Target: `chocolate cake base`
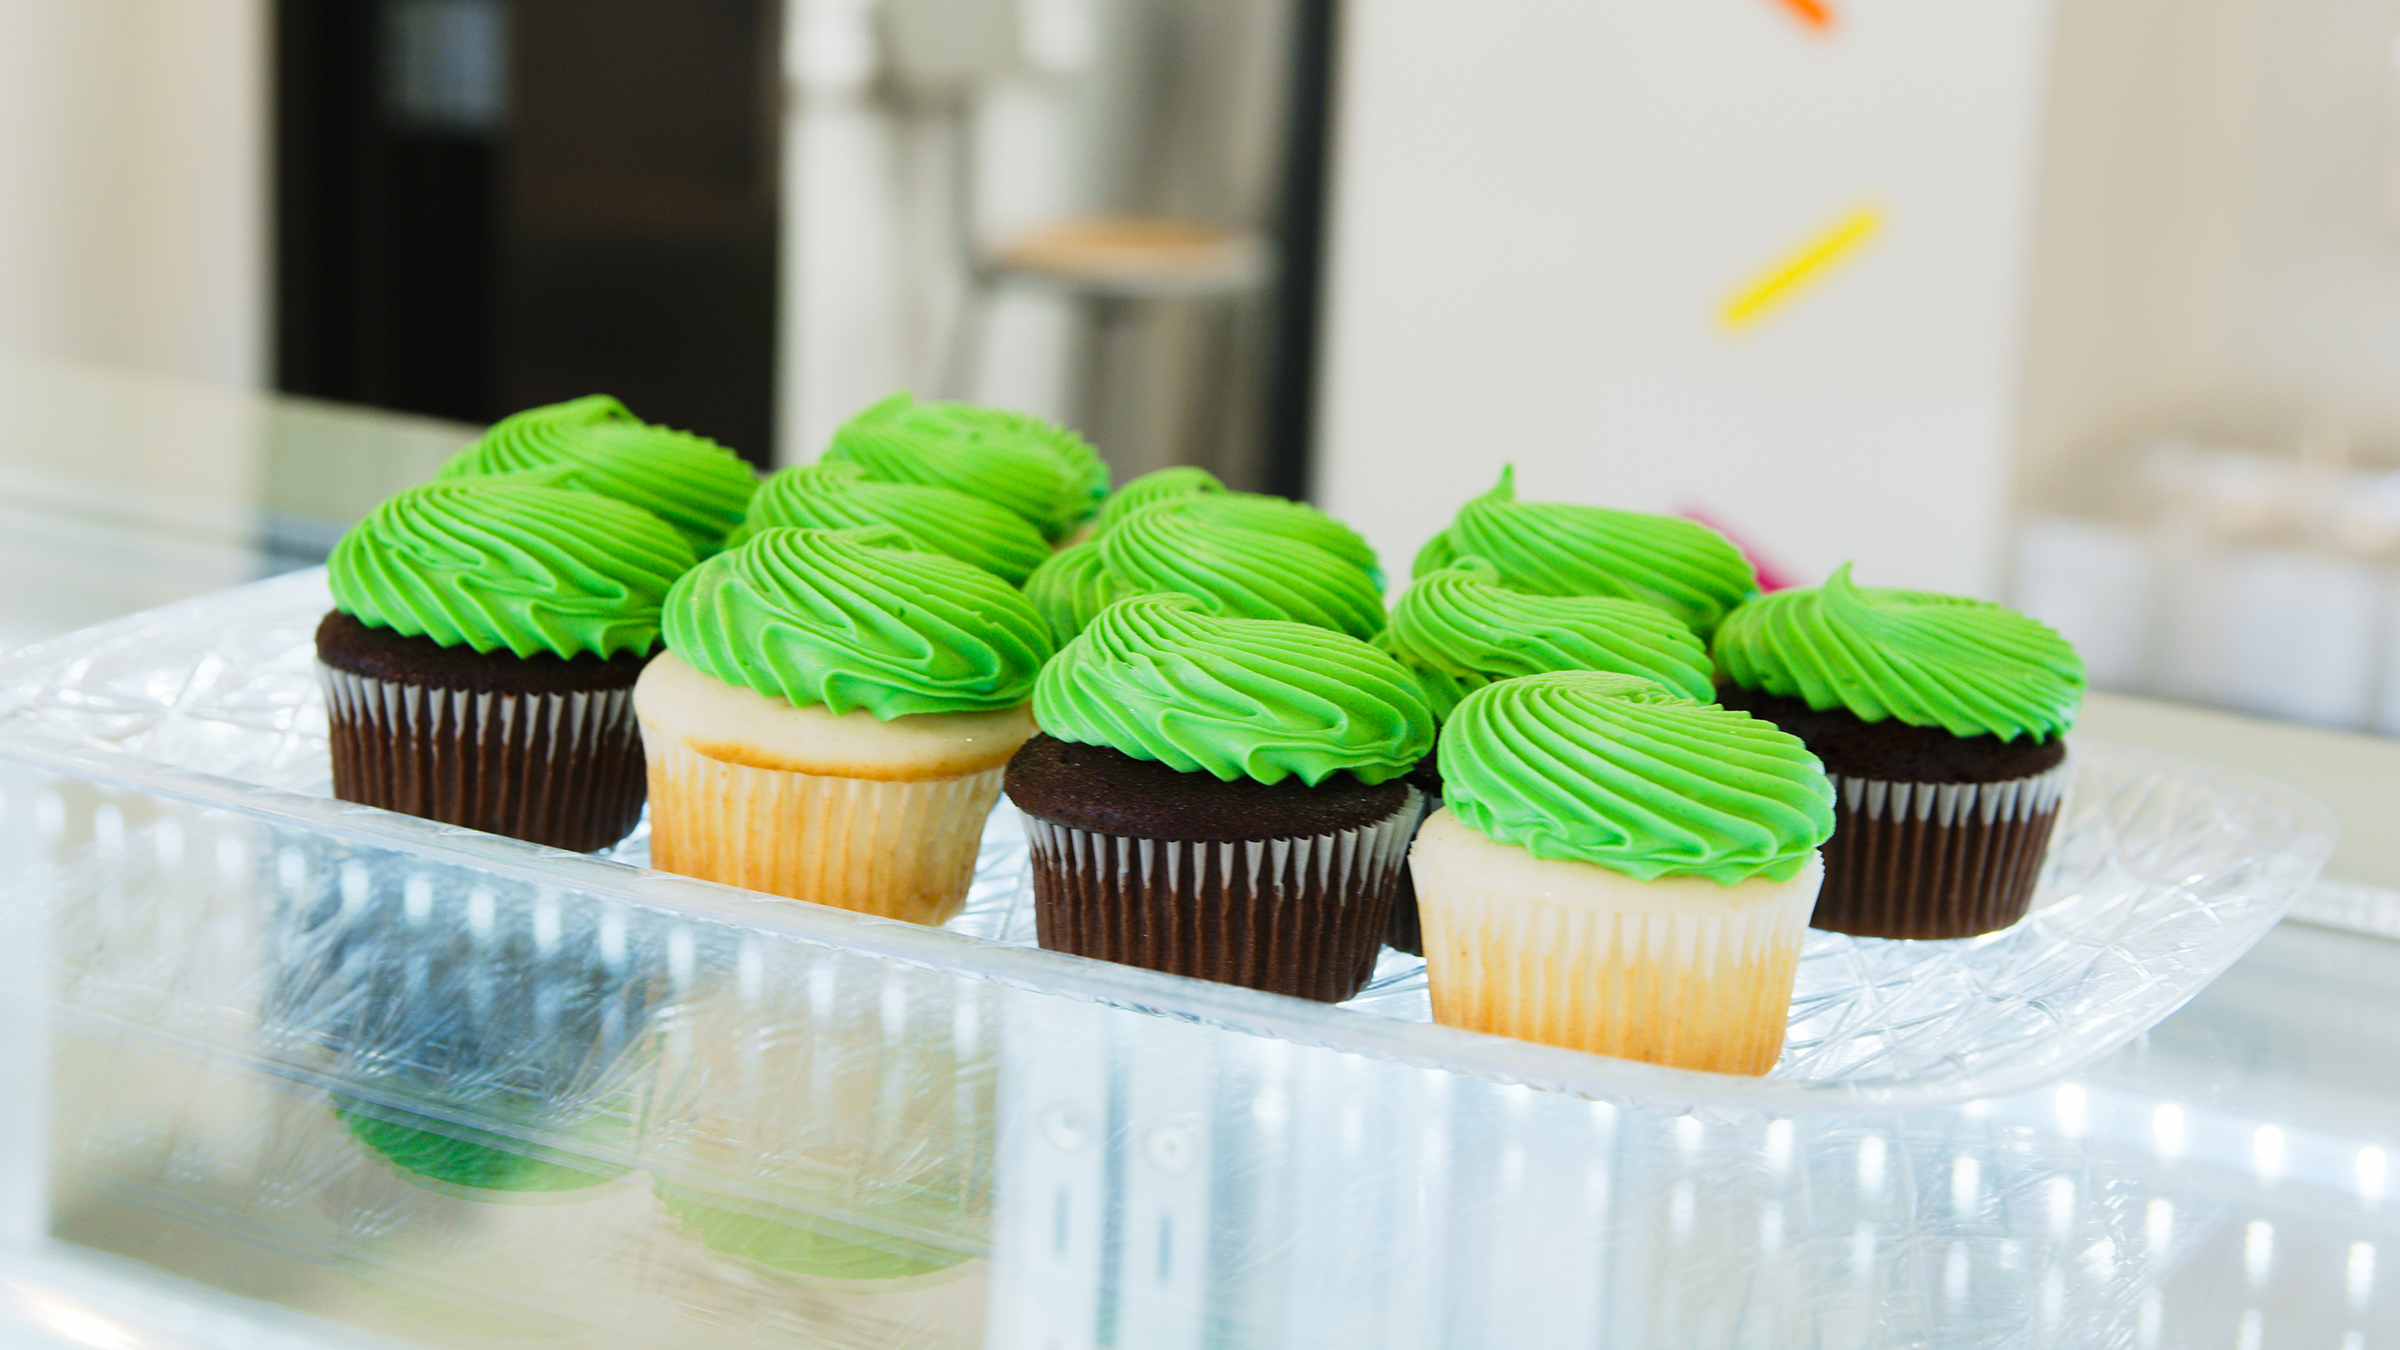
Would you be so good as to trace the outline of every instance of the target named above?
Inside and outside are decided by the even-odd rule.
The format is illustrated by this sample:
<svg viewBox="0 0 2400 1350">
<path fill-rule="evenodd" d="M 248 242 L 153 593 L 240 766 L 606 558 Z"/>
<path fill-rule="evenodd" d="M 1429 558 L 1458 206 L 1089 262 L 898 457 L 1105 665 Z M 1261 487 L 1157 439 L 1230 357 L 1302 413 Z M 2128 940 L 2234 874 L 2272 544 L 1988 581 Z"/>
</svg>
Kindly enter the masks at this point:
<svg viewBox="0 0 2400 1350">
<path fill-rule="evenodd" d="M 581 853 L 609 847 L 638 823 L 646 788 L 644 761 L 630 698 L 647 657 L 517 657 L 507 652 L 482 653 L 376 628 L 335 610 L 320 623 L 315 639 L 328 705 L 336 797 Z"/>
<path fill-rule="evenodd" d="M 1036 735 L 1009 764 L 1005 791 L 1028 819 L 1039 943 L 1048 949 L 1327 1002 L 1352 998 L 1371 976 L 1416 813 L 1417 792 L 1401 780 L 1369 787 L 1343 774 L 1312 789 L 1291 779 L 1275 785 L 1186 773 L 1115 751 Z"/>
<path fill-rule="evenodd" d="M 1811 926 L 1861 936 L 1902 939 L 1954 939 L 1997 931 L 2018 922 L 2028 910 L 2071 769 L 2063 739 L 2002 741 L 1992 736 L 1965 737 L 1891 720 L 1869 723 L 1842 709 L 1816 711 L 1802 701 L 1723 685 L 1720 702 L 1769 721 L 1798 737 L 1823 761 L 1836 791 L 1836 832 L 1824 848 L 1825 878 Z"/>
</svg>

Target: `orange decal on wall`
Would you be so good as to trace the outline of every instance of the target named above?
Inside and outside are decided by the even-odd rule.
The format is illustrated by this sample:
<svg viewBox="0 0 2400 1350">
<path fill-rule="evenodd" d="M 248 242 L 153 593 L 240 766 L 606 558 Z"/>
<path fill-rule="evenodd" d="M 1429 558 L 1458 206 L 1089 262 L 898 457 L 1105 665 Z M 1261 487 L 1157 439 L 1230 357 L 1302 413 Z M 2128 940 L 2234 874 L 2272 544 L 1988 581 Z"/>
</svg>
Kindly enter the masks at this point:
<svg viewBox="0 0 2400 1350">
<path fill-rule="evenodd" d="M 1823 0 L 1780 0 L 1781 4 L 1809 26 L 1820 30 L 1830 28 L 1835 17 L 1830 6 Z"/>
<path fill-rule="evenodd" d="M 1880 213 L 1871 206 L 1861 206 L 1825 227 L 1767 266 L 1726 299 L 1720 317 L 1726 328 L 1740 329 L 1751 325 L 1805 286 L 1821 278 L 1831 268 L 1866 242 L 1880 227 Z"/>
</svg>

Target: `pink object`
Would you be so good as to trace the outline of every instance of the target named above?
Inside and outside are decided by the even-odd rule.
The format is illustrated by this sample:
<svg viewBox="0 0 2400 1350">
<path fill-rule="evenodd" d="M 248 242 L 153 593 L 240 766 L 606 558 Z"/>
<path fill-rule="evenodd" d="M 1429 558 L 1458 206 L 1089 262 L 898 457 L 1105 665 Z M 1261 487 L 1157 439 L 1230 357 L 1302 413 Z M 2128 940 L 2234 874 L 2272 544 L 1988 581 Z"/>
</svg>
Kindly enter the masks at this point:
<svg viewBox="0 0 2400 1350">
<path fill-rule="evenodd" d="M 1725 536 L 1752 564 L 1762 592 L 1770 592 L 1805 584 L 1768 560 L 1739 535 L 1699 509 L 1687 507 L 1677 512 L 1684 517 L 1704 525 Z"/>
</svg>

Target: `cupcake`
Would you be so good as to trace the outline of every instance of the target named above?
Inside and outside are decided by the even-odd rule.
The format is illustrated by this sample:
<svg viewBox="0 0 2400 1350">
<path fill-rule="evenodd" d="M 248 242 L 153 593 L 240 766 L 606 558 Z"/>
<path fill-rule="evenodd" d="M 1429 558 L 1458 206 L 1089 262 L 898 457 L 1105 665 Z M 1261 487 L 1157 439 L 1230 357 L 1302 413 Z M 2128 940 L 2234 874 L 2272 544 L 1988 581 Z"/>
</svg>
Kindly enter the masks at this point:
<svg viewBox="0 0 2400 1350">
<path fill-rule="evenodd" d="M 1671 1066 L 1734 1074 L 1764 1074 L 1780 1055 L 1800 950 L 1823 870 L 1818 849 L 1833 832 L 1832 788 L 1804 745 L 1765 721 L 1694 700 L 1638 676 L 1557 671 L 1492 683 L 1464 697 L 1444 727 L 1439 754 L 1446 806 L 1425 821 L 1413 850 L 1434 1020 L 1448 1025 Z"/>
<path fill-rule="evenodd" d="M 751 467 L 733 452 L 703 437 L 641 422 L 613 397 L 597 395 L 516 413 L 491 427 L 484 437 L 445 464 L 436 477 L 465 479 L 541 471 L 544 485 L 598 493 L 647 510 L 675 528 L 701 557 L 718 550 L 729 531 L 741 522 L 758 480 Z"/>
<path fill-rule="evenodd" d="M 1095 534 L 1105 532 L 1137 508 L 1163 501 L 1196 502 L 1198 519 L 1276 534 L 1309 544 L 1367 571 L 1381 588 L 1380 562 L 1370 545 L 1356 531 L 1311 505 L 1272 495 L 1229 491 L 1212 473 L 1192 466 L 1175 466 L 1137 477 L 1104 500 L 1093 526 Z"/>
<path fill-rule="evenodd" d="M 1062 550 L 1027 579 L 1025 592 L 1062 643 L 1077 634 L 1107 605 L 1129 595 L 1164 592 L 1196 597 L 1207 612 L 1235 618 L 1287 620 L 1322 627 L 1360 639 L 1371 638 L 1386 624 L 1380 582 L 1372 571 L 1287 531 L 1262 528 L 1224 513 L 1225 496 L 1162 500 L 1131 511 L 1087 542 Z"/>
<path fill-rule="evenodd" d="M 1433 718 L 1416 683 L 1394 660 L 1361 641 L 1305 623 L 1216 616 L 1196 597 L 1151 593 L 1113 603 L 1043 670 L 1035 688 L 1034 714 L 1042 729 L 1008 765 L 1007 793 L 1027 819 L 1040 943 L 1046 948 L 1324 1001 L 1353 997 L 1371 975 L 1418 798 L 1403 778 L 1432 744 Z"/>
<path fill-rule="evenodd" d="M 1478 556 L 1469 556 L 1414 581 L 1394 608 L 1389 627 L 1374 641 L 1418 677 L 1438 720 L 1445 719 L 1467 693 L 1498 680 L 1548 671 L 1591 670 L 1641 676 L 1701 702 L 1714 701 L 1710 661 L 1704 646 L 1688 627 L 1661 609 L 1636 601 L 1590 596 L 1558 596 L 1523 593 L 1501 584 L 1496 567 Z M 1422 954 L 1411 870 L 1405 869 L 1386 942 L 1398 950 Z M 1438 764 L 1421 764 L 1410 779 L 1427 795 L 1426 813 L 1441 807 Z"/>
<path fill-rule="evenodd" d="M 898 528 L 877 526 L 850 530 L 767 529 L 694 569 L 668 596 L 663 620 L 666 648 L 642 675 L 634 701 L 649 758 L 652 864 L 665 870 L 887 917 L 938 925 L 964 904 L 984 820 L 998 796 L 1003 767 L 1034 728 L 1026 701 L 1052 645 L 1039 616 L 1007 582 L 955 558 L 914 550 Z"/>
<path fill-rule="evenodd" d="M 1712 529 L 1680 518 L 1575 504 L 1517 502 L 1511 466 L 1492 491 L 1463 505 L 1452 525 L 1429 541 L 1414 561 L 1412 576 L 1421 578 L 1471 554 L 1492 562 L 1504 583 L 1521 591 L 1551 595 L 1591 595 L 1636 600 L 1665 609 L 1706 640 L 1726 613 L 1759 590 L 1754 569 L 1738 548 Z"/>
<path fill-rule="evenodd" d="M 579 852 L 608 847 L 632 830 L 642 812 L 644 771 L 631 711 L 631 690 L 657 642 L 666 591 L 696 562 L 689 543 L 656 517 L 607 497 L 507 481 L 444 481 L 405 491 L 381 504 L 333 549 L 327 572 L 336 607 L 317 628 L 316 647 L 328 708 L 336 797 Z"/>
<path fill-rule="evenodd" d="M 1856 587 L 1846 563 L 1819 588 L 1779 591 L 1751 601 L 1729 616 L 1714 645 L 1722 702 L 1774 722 L 1810 745 L 1839 789 L 1838 831 L 1826 852 L 1826 883 L 1814 923 L 1832 931 L 1886 938 L 1959 938 L 2008 928 L 2026 913 L 2071 772 L 2065 737 L 2085 689 L 2084 665 L 2067 640 L 2032 618 L 1984 601 L 1913 591 Z"/>
<path fill-rule="evenodd" d="M 1017 586 L 1052 553 L 1038 529 L 1007 509 L 950 488 L 869 480 L 863 467 L 854 463 L 832 462 L 784 469 L 768 478 L 752 500 L 746 522 L 727 539 L 735 546 L 762 529 L 780 527 L 841 529 L 882 524 L 899 529 L 915 548 L 964 560 Z"/>
<path fill-rule="evenodd" d="M 1092 447 L 1074 432 L 1030 415 L 963 403 L 917 402 L 904 391 L 877 403 L 836 430 L 825 461 L 858 463 L 872 480 L 948 487 L 1005 507 L 1032 524 L 1051 542 L 1061 541 L 1092 515 L 1108 488 L 1108 470 Z"/>
</svg>

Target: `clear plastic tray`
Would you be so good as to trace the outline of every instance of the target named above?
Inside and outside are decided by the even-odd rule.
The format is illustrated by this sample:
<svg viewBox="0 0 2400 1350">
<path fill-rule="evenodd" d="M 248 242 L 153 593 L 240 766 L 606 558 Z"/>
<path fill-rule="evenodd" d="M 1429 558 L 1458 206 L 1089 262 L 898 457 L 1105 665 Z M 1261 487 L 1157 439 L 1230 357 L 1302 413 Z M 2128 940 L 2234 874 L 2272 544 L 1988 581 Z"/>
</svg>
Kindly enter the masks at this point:
<svg viewBox="0 0 2400 1350">
<path fill-rule="evenodd" d="M 2029 1086 L 2103 1052 L 2174 1008 L 2255 939 L 2325 859 L 2332 831 L 2321 809 L 2274 784 L 2090 745 L 2036 916 L 2012 932 L 1958 945 L 1813 941 L 1788 1060 L 1764 1081 L 1697 1076 L 1429 1026 L 1404 964 L 1352 1006 L 1324 1007 L 1024 948 L 1022 844 L 996 819 L 970 913 L 943 932 L 832 911 L 329 801 L 308 637 L 327 597 L 306 573 L 137 617 L 0 660 L 0 1077 L 0 1243 L 45 1234 L 345 1324 L 432 1345 L 1019 1347 L 1903 1346 L 2099 1343 L 2123 1332 L 2143 1291 L 2189 1249 L 2150 1216 L 2210 1213 L 2226 1185 L 2139 1149 L 2030 1129 L 2004 1111 L 1919 1109 Z"/>
<path fill-rule="evenodd" d="M 320 570 L 287 576 L 132 618 L 27 651 L 0 666 L 0 729 L 25 757 L 123 775 L 290 816 L 294 828 L 336 830 L 503 860 L 552 885 L 789 925 L 867 950 L 1050 992 L 1497 1080 L 1673 1109 L 1794 1111 L 1940 1105 L 2015 1091 L 2055 1077 L 2115 1048 L 2181 1005 L 2274 924 L 2329 857 L 2335 829 L 2323 808 L 2282 786 L 2208 766 L 2079 741 L 2079 770 L 2030 917 L 2005 932 L 1954 943 L 1895 942 L 1812 932 L 1803 954 L 1785 1056 L 1764 1080 L 1697 1074 L 1499 1039 L 1429 1024 L 1421 961 L 1388 951 L 1370 988 L 1335 1008 L 1033 950 L 1025 843 L 1005 802 L 988 827 L 967 912 L 938 933 L 648 872 L 642 834 L 596 859 L 479 837 L 329 800 L 323 705 L 313 675 L 310 632 L 330 603 Z"/>
</svg>

